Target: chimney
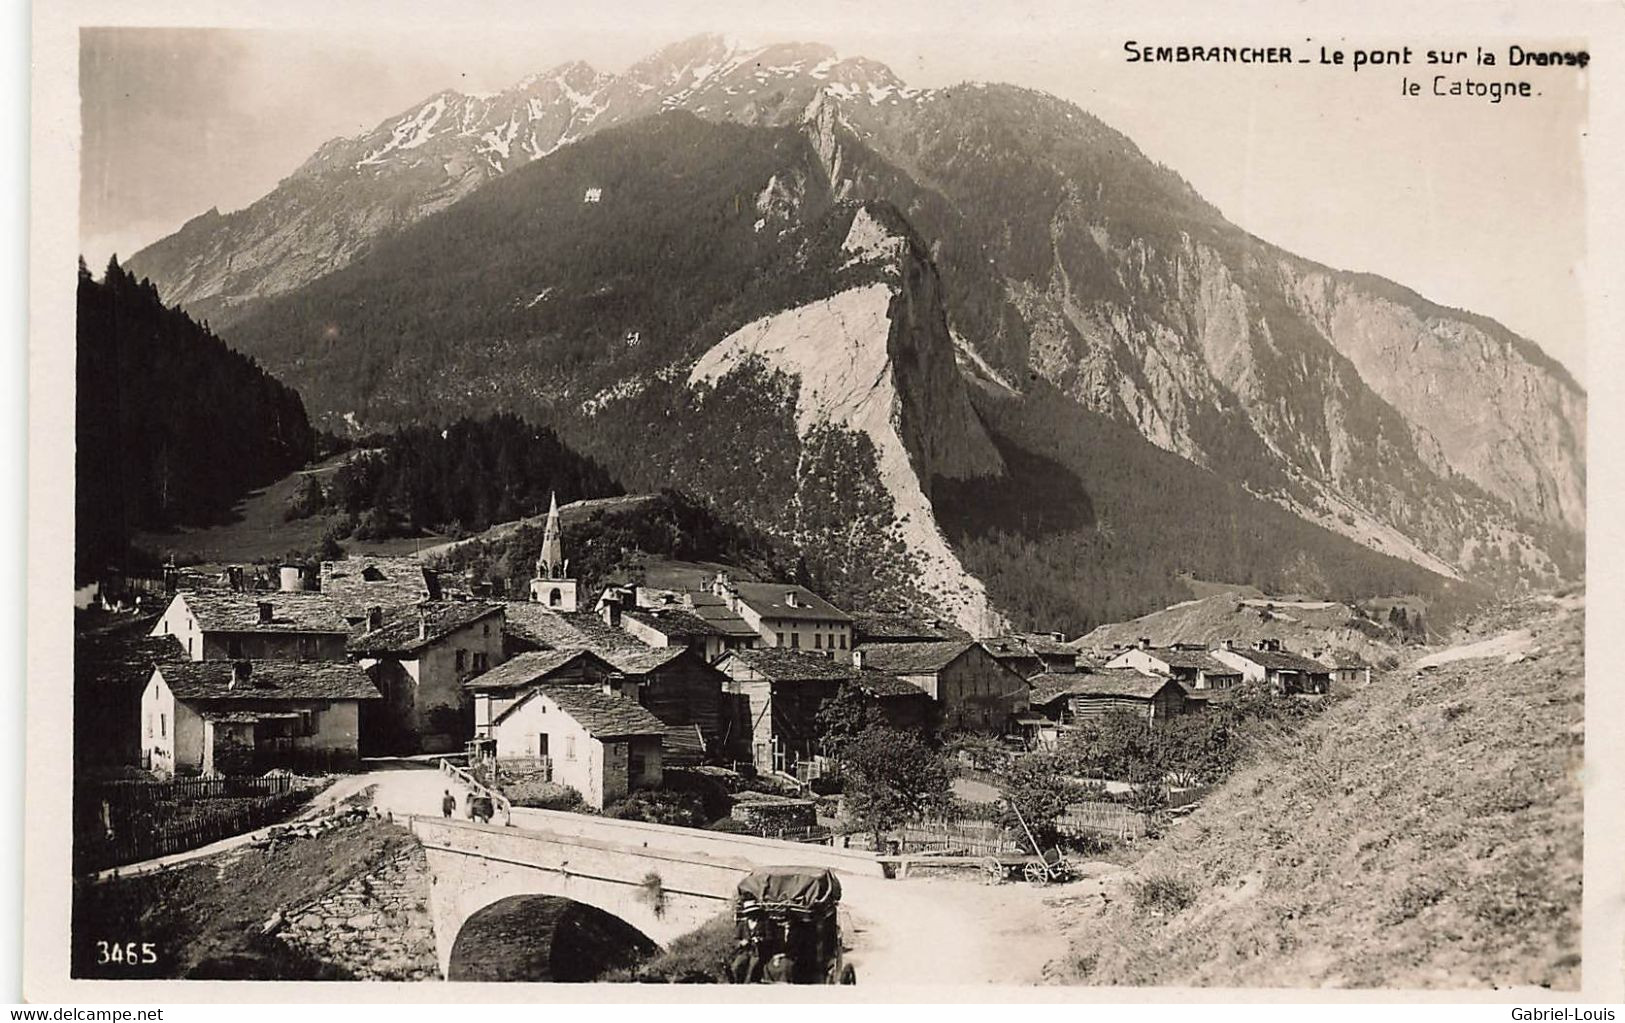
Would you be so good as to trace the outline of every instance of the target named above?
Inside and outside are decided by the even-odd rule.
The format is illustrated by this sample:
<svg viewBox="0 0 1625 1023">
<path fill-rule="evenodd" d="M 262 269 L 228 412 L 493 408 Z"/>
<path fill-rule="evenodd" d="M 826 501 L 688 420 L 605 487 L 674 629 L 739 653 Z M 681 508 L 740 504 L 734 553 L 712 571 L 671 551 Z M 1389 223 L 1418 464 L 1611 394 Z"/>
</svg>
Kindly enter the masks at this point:
<svg viewBox="0 0 1625 1023">
<path fill-rule="evenodd" d="M 243 579 L 243 568 L 240 566 L 229 566 L 226 571 L 229 588 L 233 591 L 240 592 L 244 590 Z"/>
<path fill-rule="evenodd" d="M 620 591 L 606 590 L 600 602 L 600 617 L 606 624 L 613 628 L 620 628 L 621 620 L 623 595 Z"/>
<path fill-rule="evenodd" d="M 852 666 L 859 671 L 863 670 L 864 666 L 864 653 L 862 649 L 858 648 L 852 649 Z"/>
<path fill-rule="evenodd" d="M 1224 639 L 1221 644 L 1221 649 L 1228 651 L 1234 650 L 1234 639 Z"/>
<path fill-rule="evenodd" d="M 798 606 L 796 593 L 793 591 L 787 591 L 785 597 L 785 602 L 786 606 L 793 608 Z"/>
<path fill-rule="evenodd" d="M 420 641 L 428 639 L 428 621 L 426 613 L 420 609 L 418 615 L 418 638 Z"/>
<path fill-rule="evenodd" d="M 267 624 L 273 621 L 273 604 L 268 601 L 257 601 L 258 620 L 260 624 Z"/>
<path fill-rule="evenodd" d="M 1141 637 L 1138 641 L 1138 647 L 1142 650 L 1147 650 L 1151 649 L 1151 643 L 1148 637 Z"/>
<path fill-rule="evenodd" d="M 383 624 L 383 609 L 379 606 L 373 606 L 368 608 L 367 613 L 367 632 L 375 631 L 381 628 Z"/>
<path fill-rule="evenodd" d="M 233 690 L 246 687 L 249 683 L 252 670 L 252 663 L 247 660 L 237 660 L 232 662 L 232 672 L 230 681 L 227 688 Z"/>
</svg>

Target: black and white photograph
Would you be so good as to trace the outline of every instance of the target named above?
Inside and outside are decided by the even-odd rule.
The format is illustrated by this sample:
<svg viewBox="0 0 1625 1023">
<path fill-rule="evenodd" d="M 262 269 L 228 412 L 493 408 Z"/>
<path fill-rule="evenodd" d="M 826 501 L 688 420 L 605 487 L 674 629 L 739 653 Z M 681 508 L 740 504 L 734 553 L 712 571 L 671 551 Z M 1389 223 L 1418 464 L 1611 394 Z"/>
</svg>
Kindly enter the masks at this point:
<svg viewBox="0 0 1625 1023">
<path fill-rule="evenodd" d="M 283 982 L 325 982 L 314 998 L 448 1001 L 495 983 L 503 1000 L 577 998 L 582 986 L 713 984 L 717 1001 L 793 983 L 801 1000 L 884 1000 L 910 990 L 1110 1000 L 1132 990 L 1438 994 L 1545 1001 L 1618 998 L 1625 957 L 1581 899 L 1620 891 L 1620 856 L 1592 863 L 1608 725 L 1587 719 L 1588 383 L 1604 365 L 1594 308 L 1610 235 L 1589 227 L 1604 166 L 1591 148 L 1603 47 L 1579 3 L 1502 18 L 1343 18 L 1318 5 L 1227 20 L 1193 6 L 810 2 L 802 4 L 289 5 L 63 5 L 35 81 L 60 103 L 34 130 L 70 160 L 35 186 L 37 228 L 77 249 L 34 254 L 32 286 L 62 315 L 32 332 L 60 390 L 33 385 L 34 435 L 59 445 L 30 557 L 61 566 L 30 586 L 28 716 L 30 841 L 28 918 L 58 921 L 28 940 L 43 992 L 158 980 L 166 1000 L 272 998 Z"/>
</svg>

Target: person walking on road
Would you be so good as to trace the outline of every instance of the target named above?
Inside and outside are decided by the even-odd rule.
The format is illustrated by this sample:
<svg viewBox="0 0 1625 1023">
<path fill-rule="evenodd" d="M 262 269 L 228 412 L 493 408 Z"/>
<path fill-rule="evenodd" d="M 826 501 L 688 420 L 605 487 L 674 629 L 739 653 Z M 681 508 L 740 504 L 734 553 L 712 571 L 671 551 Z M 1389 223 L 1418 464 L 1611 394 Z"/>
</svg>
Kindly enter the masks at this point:
<svg viewBox="0 0 1625 1023">
<path fill-rule="evenodd" d="M 457 802 L 456 797 L 452 795 L 448 788 L 444 792 L 442 803 L 442 811 L 443 817 L 448 819 L 452 817 L 456 809 Z"/>
</svg>

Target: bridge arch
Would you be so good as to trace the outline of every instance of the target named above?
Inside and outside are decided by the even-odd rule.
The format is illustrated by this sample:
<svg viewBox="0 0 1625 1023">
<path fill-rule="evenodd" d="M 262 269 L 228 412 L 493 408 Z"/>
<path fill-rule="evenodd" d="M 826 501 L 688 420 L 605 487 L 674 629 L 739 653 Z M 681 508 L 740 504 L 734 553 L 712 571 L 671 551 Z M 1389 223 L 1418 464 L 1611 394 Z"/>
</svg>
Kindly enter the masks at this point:
<svg viewBox="0 0 1625 1023">
<path fill-rule="evenodd" d="M 634 964 L 658 949 L 656 942 L 624 920 L 601 909 L 574 900 L 550 895 L 508 895 L 469 915 L 453 941 L 445 977 L 452 981 L 529 981 L 584 982 L 594 980 L 605 971 Z"/>
</svg>

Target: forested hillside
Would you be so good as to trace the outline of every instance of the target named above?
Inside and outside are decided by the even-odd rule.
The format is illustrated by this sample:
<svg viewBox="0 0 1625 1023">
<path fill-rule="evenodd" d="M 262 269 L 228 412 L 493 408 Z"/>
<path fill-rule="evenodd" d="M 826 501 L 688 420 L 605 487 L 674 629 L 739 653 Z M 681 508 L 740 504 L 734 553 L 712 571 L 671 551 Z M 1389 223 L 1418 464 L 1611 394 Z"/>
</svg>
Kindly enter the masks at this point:
<svg viewBox="0 0 1625 1023">
<path fill-rule="evenodd" d="M 372 446 L 353 454 L 325 484 L 309 476 L 289 515 L 295 517 L 330 511 L 348 516 L 340 524 L 342 534 L 358 533 L 370 538 L 431 532 L 457 537 L 544 511 L 555 493 L 561 501 L 621 495 L 624 491 L 601 465 L 569 448 L 550 428 L 536 426 L 514 415 L 497 415 L 481 420 L 462 418 L 445 427 L 414 426 L 374 439 Z"/>
<path fill-rule="evenodd" d="M 238 498 L 304 464 L 313 453 L 314 437 L 300 396 L 178 309 L 165 307 L 154 286 L 125 272 L 114 259 L 99 283 L 80 262 L 77 291 L 76 523 L 75 582 L 87 582 L 109 568 L 129 568 L 129 540 L 136 530 L 212 523 L 227 517 Z"/>
<path fill-rule="evenodd" d="M 580 582 L 583 605 L 589 605 L 613 576 L 624 575 L 646 555 L 686 561 L 713 561 L 761 570 L 776 579 L 794 576 L 796 563 L 759 531 L 724 520 L 706 503 L 679 491 L 667 489 L 647 500 L 593 512 L 585 520 L 564 525 L 563 543 L 572 577 Z M 461 575 L 470 572 L 479 580 L 500 580 L 507 595 L 522 596 L 543 542 L 544 525 L 529 521 L 497 539 L 475 538 L 456 545 L 434 561 L 441 569 Z"/>
</svg>

